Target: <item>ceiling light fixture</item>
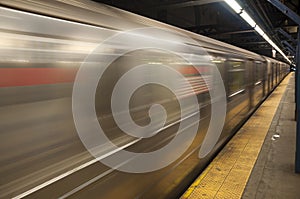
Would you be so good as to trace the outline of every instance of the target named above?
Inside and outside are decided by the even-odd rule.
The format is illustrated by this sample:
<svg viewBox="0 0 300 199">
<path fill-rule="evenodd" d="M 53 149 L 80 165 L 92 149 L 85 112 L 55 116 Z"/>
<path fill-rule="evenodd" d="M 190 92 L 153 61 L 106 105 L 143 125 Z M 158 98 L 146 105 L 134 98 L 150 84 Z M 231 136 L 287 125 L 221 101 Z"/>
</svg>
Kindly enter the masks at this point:
<svg viewBox="0 0 300 199">
<path fill-rule="evenodd" d="M 239 15 L 253 28 L 254 28 L 256 32 L 264 38 L 274 49 L 278 52 L 291 64 L 291 62 L 289 59 L 279 47 L 271 40 L 268 36 L 257 24 L 242 7 L 234 0 L 224 0 L 229 6 L 230 7 Z"/>
</svg>

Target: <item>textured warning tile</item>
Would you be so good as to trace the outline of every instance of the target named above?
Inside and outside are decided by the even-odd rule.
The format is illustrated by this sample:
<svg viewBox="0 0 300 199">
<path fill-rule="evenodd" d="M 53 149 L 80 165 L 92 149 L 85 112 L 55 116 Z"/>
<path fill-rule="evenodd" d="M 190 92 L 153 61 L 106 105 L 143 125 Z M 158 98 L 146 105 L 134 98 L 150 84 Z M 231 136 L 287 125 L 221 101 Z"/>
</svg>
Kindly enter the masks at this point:
<svg viewBox="0 0 300 199">
<path fill-rule="evenodd" d="M 192 185 L 181 198 L 184 199 L 188 198 L 191 199 L 205 198 L 228 199 L 239 199 L 242 195 L 258 155 L 260 151 L 266 135 L 272 123 L 273 118 L 291 75 L 288 75 L 265 102 L 261 106 L 229 142 L 207 168 Z"/>
<path fill-rule="evenodd" d="M 194 191 L 192 195 L 189 196 L 189 199 L 200 199 L 198 198 L 205 199 L 211 199 L 215 197 L 215 193 L 216 193 L 215 191 L 211 191 L 207 190 L 208 191 L 203 191 L 203 189 L 198 189 L 197 187 L 197 191 Z"/>
</svg>

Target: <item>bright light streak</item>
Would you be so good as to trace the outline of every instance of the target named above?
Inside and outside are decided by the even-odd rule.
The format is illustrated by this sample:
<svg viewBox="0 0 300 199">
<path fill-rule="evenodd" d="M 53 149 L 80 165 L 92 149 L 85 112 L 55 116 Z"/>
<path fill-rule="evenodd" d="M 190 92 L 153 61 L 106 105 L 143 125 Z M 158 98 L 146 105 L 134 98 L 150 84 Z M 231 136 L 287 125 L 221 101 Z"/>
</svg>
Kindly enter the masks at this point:
<svg viewBox="0 0 300 199">
<path fill-rule="evenodd" d="M 262 36 L 265 34 L 263 30 L 257 25 L 256 26 L 254 29 L 256 30 L 257 34 L 258 33 Z"/>
<path fill-rule="evenodd" d="M 272 40 L 265 34 L 261 36 L 267 41 L 267 42 L 271 44 L 270 41 Z"/>
<path fill-rule="evenodd" d="M 251 27 L 255 27 L 256 25 L 255 21 L 250 17 L 246 11 L 243 11 L 240 15 Z"/>
<path fill-rule="evenodd" d="M 224 0 L 236 13 L 240 13 L 242 9 L 242 7 L 234 0 Z"/>
<path fill-rule="evenodd" d="M 271 44 L 275 49 L 277 47 L 278 48 L 275 43 L 271 40 L 269 40 L 268 43 Z"/>
<path fill-rule="evenodd" d="M 162 65 L 164 63 L 156 62 L 150 62 L 147 64 L 152 65 Z"/>
<path fill-rule="evenodd" d="M 279 52 L 290 64 L 291 62 L 289 59 L 279 47 L 271 40 L 268 36 L 256 23 L 248 14 L 248 13 L 244 11 L 240 5 L 234 0 L 224 0 L 230 7 L 246 21 L 249 25 L 255 29 L 257 33 L 261 35 L 277 52 Z"/>
</svg>

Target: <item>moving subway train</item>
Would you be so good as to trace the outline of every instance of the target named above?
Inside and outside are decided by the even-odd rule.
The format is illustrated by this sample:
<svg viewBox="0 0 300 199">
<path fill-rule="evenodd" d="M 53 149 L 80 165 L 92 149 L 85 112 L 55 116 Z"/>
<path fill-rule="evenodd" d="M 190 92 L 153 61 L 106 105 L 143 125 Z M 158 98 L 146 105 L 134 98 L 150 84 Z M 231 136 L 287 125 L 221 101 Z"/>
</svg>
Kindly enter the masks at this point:
<svg viewBox="0 0 300 199">
<path fill-rule="evenodd" d="M 1 29 L 0 34 L 0 177 L 0 198 L 14 197 L 59 198 L 175 198 L 179 196 L 256 108 L 289 72 L 289 66 L 285 63 L 266 57 L 208 38 L 105 5 L 85 0 L 62 1 L 0 0 Z M 163 151 L 173 140 L 177 140 L 171 149 L 160 153 L 159 159 L 148 156 L 151 160 L 138 162 L 140 155 L 125 157 L 121 154 L 153 154 L 157 151 Z M 224 120 L 219 117 L 213 117 L 214 107 L 220 98 L 225 100 L 224 107 L 218 108 L 220 115 L 225 111 Z M 204 155 L 198 156 L 204 142 L 208 137 L 212 140 L 211 146 Z M 210 127 L 218 125 L 221 129 L 220 133 L 209 132 Z M 225 91 L 223 97 L 217 88 Z M 103 132 L 93 133 L 97 128 Z M 127 118 L 135 123 L 131 125 Z M 100 133 L 105 136 L 98 137 Z"/>
</svg>

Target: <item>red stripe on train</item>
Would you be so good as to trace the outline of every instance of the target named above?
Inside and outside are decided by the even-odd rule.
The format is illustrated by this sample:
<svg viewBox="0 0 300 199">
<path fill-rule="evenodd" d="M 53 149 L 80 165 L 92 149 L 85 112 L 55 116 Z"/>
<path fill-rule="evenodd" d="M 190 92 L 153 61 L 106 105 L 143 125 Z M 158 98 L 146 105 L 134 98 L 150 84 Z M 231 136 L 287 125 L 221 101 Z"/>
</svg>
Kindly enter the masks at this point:
<svg viewBox="0 0 300 199">
<path fill-rule="evenodd" d="M 194 75 L 201 73 L 199 74 L 204 73 L 211 71 L 210 70 L 210 68 L 208 67 L 198 67 L 196 68 L 192 66 L 184 66 L 186 67 L 181 67 L 177 70 L 180 70 L 178 71 L 185 75 L 189 75 L 196 74 Z"/>
<path fill-rule="evenodd" d="M 49 84 L 62 83 L 73 82 L 75 78 L 76 74 L 78 70 L 78 67 L 74 67 L 70 68 L 0 68 L 0 87 L 26 86 L 34 85 Z"/>
</svg>

